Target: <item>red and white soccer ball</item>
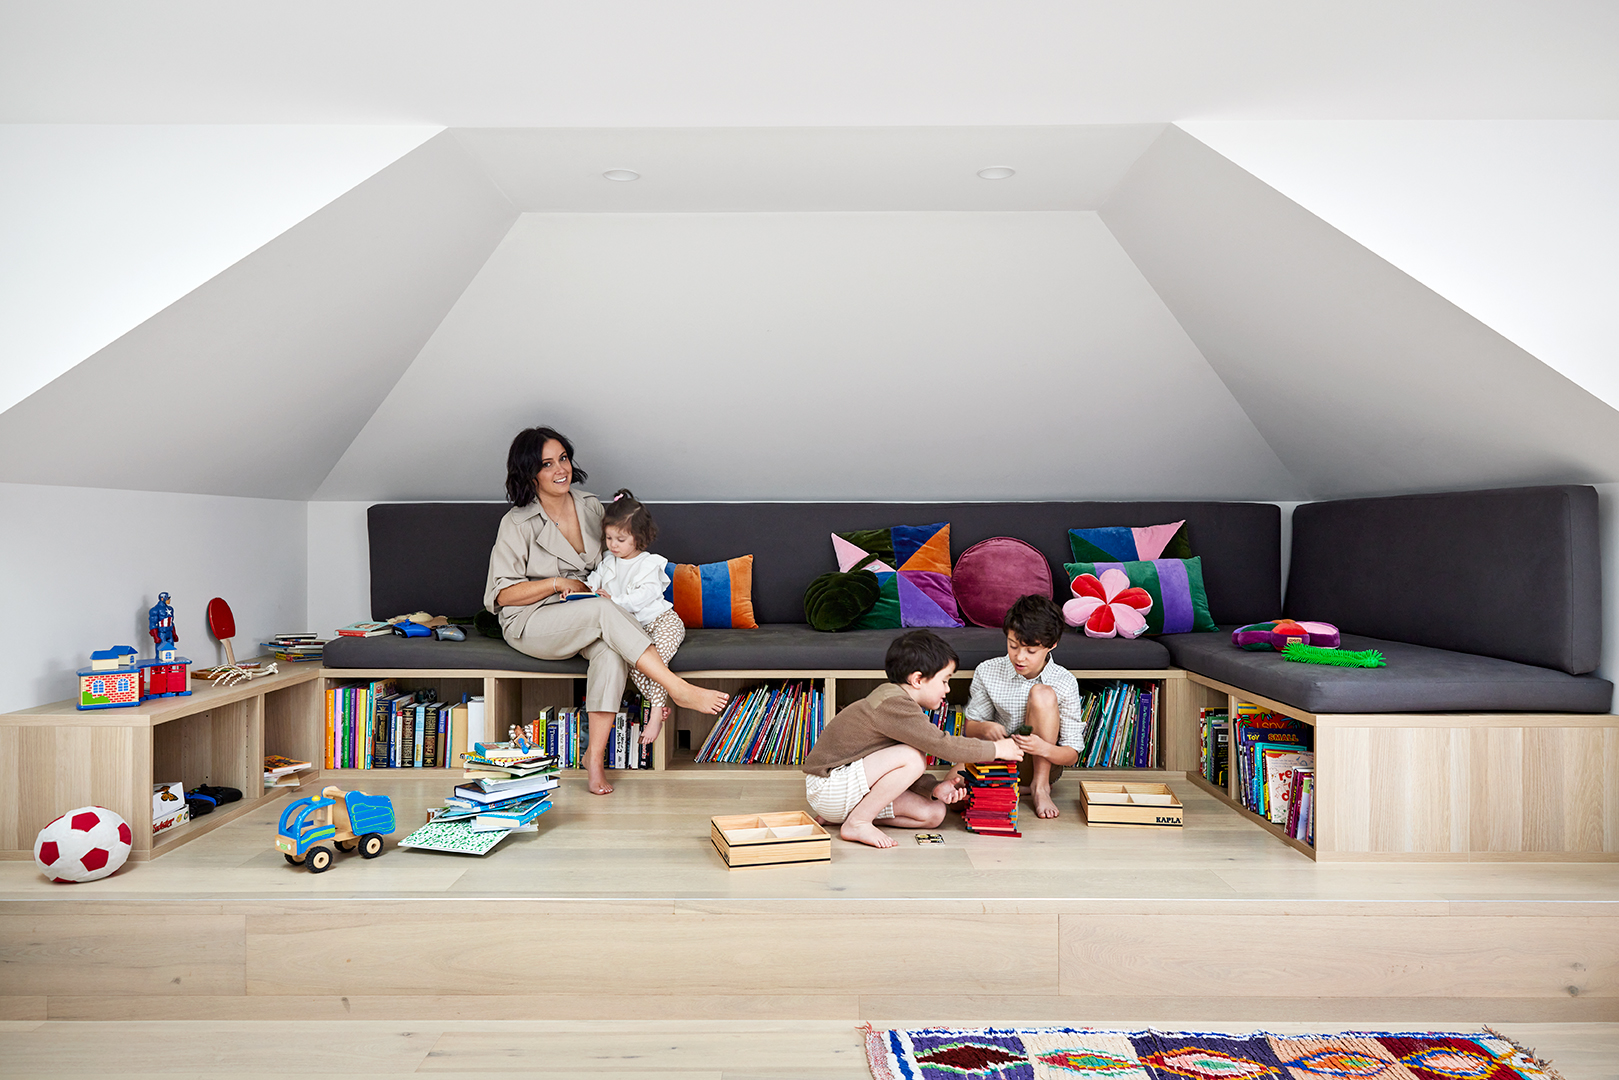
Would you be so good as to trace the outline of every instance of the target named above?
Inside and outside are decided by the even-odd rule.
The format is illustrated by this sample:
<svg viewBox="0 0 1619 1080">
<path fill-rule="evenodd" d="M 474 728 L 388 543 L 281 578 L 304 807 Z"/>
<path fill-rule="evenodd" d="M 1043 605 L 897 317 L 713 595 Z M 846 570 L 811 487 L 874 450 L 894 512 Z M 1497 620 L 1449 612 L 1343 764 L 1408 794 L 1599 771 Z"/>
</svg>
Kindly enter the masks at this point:
<svg viewBox="0 0 1619 1080">
<path fill-rule="evenodd" d="M 58 883 L 87 882 L 112 875 L 125 863 L 131 851 L 132 837 L 130 826 L 119 814 L 103 807 L 85 806 L 71 811 L 50 822 L 39 833 L 34 846 L 35 861 L 45 875 Z"/>
</svg>

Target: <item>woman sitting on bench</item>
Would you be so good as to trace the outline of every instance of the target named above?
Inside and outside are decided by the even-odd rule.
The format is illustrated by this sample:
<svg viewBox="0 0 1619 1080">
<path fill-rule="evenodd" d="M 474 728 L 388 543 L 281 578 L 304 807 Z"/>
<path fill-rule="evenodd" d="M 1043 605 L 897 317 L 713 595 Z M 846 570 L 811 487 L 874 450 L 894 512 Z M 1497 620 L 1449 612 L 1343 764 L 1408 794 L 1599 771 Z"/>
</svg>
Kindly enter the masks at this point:
<svg viewBox="0 0 1619 1080">
<path fill-rule="evenodd" d="M 599 597 L 563 602 L 568 594 L 589 592 L 583 580 L 603 556 L 603 506 L 595 495 L 573 488 L 573 480 L 585 481 L 586 473 L 574 466 L 572 442 L 551 428 L 537 427 L 521 431 L 512 442 L 508 457 L 506 488 L 511 508 L 501 520 L 492 552 L 484 602 L 499 619 L 505 640 L 516 650 L 545 661 L 583 656 L 588 662 L 585 708 L 590 722 L 587 767 L 590 791 L 605 795 L 613 790 L 605 778 L 604 755 L 631 666 L 664 688 L 675 705 L 712 715 L 723 709 L 727 694 L 694 686 L 671 672 L 640 625 L 621 606 Z"/>
</svg>

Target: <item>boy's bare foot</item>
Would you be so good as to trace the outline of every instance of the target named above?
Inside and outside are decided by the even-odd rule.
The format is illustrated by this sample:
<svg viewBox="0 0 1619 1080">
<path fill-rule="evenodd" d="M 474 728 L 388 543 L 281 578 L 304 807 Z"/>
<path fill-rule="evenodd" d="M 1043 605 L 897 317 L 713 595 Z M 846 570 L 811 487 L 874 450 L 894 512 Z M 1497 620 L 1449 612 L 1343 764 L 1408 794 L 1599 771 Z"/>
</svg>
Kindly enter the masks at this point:
<svg viewBox="0 0 1619 1080">
<path fill-rule="evenodd" d="M 1049 789 L 1035 789 L 1030 791 L 1031 800 L 1034 806 L 1036 815 L 1041 818 L 1049 819 L 1058 817 L 1060 812 L 1050 795 Z"/>
<path fill-rule="evenodd" d="M 717 714 L 724 708 L 729 696 L 723 692 L 695 686 L 682 680 L 678 689 L 669 690 L 671 699 L 679 706 L 704 714 Z"/>
<path fill-rule="evenodd" d="M 888 848 L 895 847 L 897 842 L 886 835 L 872 823 L 854 823 L 846 821 L 840 828 L 840 837 L 847 841 L 863 843 L 876 848 Z"/>
<path fill-rule="evenodd" d="M 640 741 L 642 745 L 649 745 L 655 742 L 659 735 L 662 727 L 668 716 L 669 710 L 667 705 L 659 708 L 651 710 L 649 718 L 643 729 Z"/>
<path fill-rule="evenodd" d="M 959 777 L 951 776 L 940 782 L 933 790 L 931 797 L 948 805 L 956 803 L 965 798 L 967 793 L 965 786 L 960 782 Z"/>
<path fill-rule="evenodd" d="M 588 781 L 588 788 L 592 794 L 603 795 L 611 793 L 614 789 L 612 785 L 606 781 L 605 774 L 591 769 Z"/>
</svg>

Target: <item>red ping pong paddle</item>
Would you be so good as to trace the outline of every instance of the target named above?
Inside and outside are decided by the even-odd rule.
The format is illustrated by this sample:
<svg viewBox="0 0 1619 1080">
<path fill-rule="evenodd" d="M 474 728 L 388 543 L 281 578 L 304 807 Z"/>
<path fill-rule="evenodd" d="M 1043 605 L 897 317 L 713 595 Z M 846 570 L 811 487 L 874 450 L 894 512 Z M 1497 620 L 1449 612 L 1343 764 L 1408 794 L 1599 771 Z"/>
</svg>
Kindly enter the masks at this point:
<svg viewBox="0 0 1619 1080">
<path fill-rule="evenodd" d="M 206 611 L 207 620 L 210 631 L 224 645 L 228 666 L 236 666 L 231 640 L 236 632 L 233 614 L 229 604 L 221 598 L 215 597 L 209 601 Z"/>
</svg>

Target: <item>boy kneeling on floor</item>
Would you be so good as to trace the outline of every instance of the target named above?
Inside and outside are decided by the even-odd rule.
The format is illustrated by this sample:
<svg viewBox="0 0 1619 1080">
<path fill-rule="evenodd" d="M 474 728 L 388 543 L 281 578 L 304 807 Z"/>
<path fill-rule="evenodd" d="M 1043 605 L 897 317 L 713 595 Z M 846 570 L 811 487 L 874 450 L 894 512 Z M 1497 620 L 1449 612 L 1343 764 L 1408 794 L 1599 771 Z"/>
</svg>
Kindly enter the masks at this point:
<svg viewBox="0 0 1619 1080">
<path fill-rule="evenodd" d="M 943 821 L 946 805 L 963 799 L 966 790 L 955 780 L 943 783 L 926 772 L 926 754 L 954 762 L 984 762 L 998 759 L 1021 760 L 1023 752 L 1011 738 L 989 740 L 947 735 L 929 721 L 924 710 L 936 710 L 945 699 L 959 659 L 948 643 L 929 630 L 915 630 L 896 637 L 884 656 L 887 681 L 862 700 L 838 712 L 824 728 L 804 763 L 807 802 L 822 824 L 841 823 L 841 838 L 884 849 L 896 844 L 876 827 L 877 822 L 908 828 L 934 828 Z"/>
</svg>

